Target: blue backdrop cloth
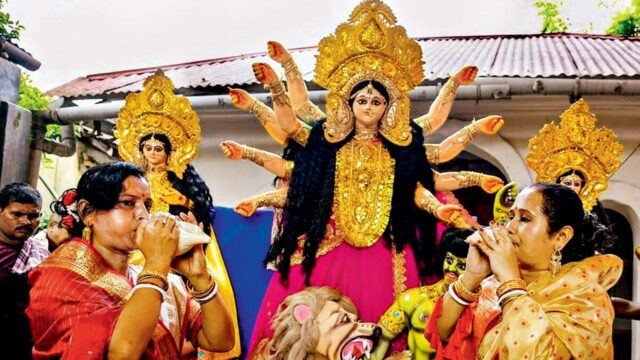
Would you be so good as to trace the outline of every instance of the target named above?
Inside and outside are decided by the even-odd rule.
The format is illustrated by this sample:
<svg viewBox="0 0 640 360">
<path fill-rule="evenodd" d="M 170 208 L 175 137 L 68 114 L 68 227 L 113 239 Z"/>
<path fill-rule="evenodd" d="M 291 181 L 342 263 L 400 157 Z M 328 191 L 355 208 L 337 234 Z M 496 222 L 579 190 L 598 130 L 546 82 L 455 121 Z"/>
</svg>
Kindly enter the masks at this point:
<svg viewBox="0 0 640 360">
<path fill-rule="evenodd" d="M 224 207 L 215 207 L 215 218 L 213 224 L 214 229 L 230 278 L 234 291 L 237 306 L 242 346 L 242 358 L 246 357 L 255 320 L 262 302 L 266 289 L 271 278 L 272 272 L 266 269 L 263 263 L 269 247 L 273 212 L 260 210 L 250 218 L 243 217 L 235 213 L 232 209 Z"/>
</svg>

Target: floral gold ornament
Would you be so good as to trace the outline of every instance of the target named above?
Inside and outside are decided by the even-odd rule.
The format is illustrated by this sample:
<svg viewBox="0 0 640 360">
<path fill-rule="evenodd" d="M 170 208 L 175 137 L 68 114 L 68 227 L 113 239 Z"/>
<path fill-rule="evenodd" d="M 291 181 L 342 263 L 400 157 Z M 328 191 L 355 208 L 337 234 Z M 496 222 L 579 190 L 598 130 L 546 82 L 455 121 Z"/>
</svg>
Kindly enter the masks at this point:
<svg viewBox="0 0 640 360">
<path fill-rule="evenodd" d="M 554 122 L 544 125 L 539 134 L 528 141 L 529 153 L 526 158 L 527 165 L 537 174 L 536 182 L 555 183 L 560 175 L 569 171 L 578 170 L 586 177 L 585 182 L 579 194 L 585 211 L 591 211 L 601 193 L 608 188 L 608 180 L 620 167 L 623 147 L 618 141 L 614 132 L 606 127 L 596 128 L 596 119 L 585 99 L 580 99 L 562 114 L 559 126 Z"/>
<path fill-rule="evenodd" d="M 124 160 L 144 166 L 144 157 L 139 148 L 140 140 L 147 135 L 158 133 L 166 135 L 169 139 L 172 146 L 171 154 L 167 161 L 167 170 L 175 173 L 177 177 L 181 179 L 188 164 L 198 156 L 198 147 L 202 137 L 198 116 L 187 98 L 174 94 L 174 84 L 161 70 L 157 70 L 155 74 L 145 80 L 142 92 L 127 95 L 125 105 L 118 114 L 114 135 L 119 141 L 118 149 L 120 157 Z"/>
<path fill-rule="evenodd" d="M 422 49 L 416 41 L 407 36 L 405 29 L 396 23 L 396 19 L 390 8 L 380 0 L 364 0 L 351 14 L 348 21 L 339 25 L 333 34 L 323 39 L 319 44 L 315 70 L 315 82 L 329 91 L 326 98 L 327 121 L 325 125 L 325 138 L 330 142 L 338 142 L 344 139 L 353 129 L 354 124 L 352 112 L 348 105 L 347 100 L 353 87 L 364 80 L 375 80 L 383 84 L 389 93 L 390 100 L 380 124 L 380 134 L 396 145 L 405 146 L 411 142 L 410 109 L 409 92 L 423 81 L 424 75 L 422 56 Z"/>
</svg>

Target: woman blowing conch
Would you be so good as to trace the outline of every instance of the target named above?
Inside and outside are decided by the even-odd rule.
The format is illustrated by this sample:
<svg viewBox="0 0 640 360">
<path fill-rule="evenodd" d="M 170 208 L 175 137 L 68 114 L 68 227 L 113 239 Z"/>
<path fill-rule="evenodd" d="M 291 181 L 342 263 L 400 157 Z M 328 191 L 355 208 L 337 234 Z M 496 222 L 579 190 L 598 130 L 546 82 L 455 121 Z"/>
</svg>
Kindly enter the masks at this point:
<svg viewBox="0 0 640 360">
<path fill-rule="evenodd" d="M 534 184 L 520 193 L 510 211 L 511 221 L 506 225 L 491 225 L 491 229 L 481 230 L 467 239 L 470 245 L 465 272 L 450 288 L 437 304 L 432 314 L 425 334 L 431 345 L 437 352 L 437 359 L 571 359 L 613 359 L 612 326 L 614 311 L 606 291 L 616 283 L 622 271 L 622 261 L 614 255 L 594 255 L 603 252 L 612 234 L 589 214 L 585 215 L 580 199 L 574 191 L 562 185 L 550 184 Z"/>
<path fill-rule="evenodd" d="M 149 185 L 140 168 L 132 164 L 121 162 L 97 166 L 87 171 L 80 179 L 76 194 L 78 221 L 70 231 L 73 238 L 57 250 L 31 274 L 31 303 L 27 311 L 35 342 L 33 353 L 35 359 L 59 358 L 108 359 L 180 359 L 188 341 L 193 345 L 212 351 L 227 351 L 235 345 L 230 317 L 221 296 L 216 296 L 217 285 L 206 269 L 206 261 L 200 244 L 182 256 L 175 257 L 178 247 L 178 227 L 173 216 L 160 214 L 149 217 L 151 202 Z M 138 248 L 146 258 L 144 268 L 128 265 L 129 254 Z M 179 277 L 169 273 L 172 268 L 185 275 L 189 279 L 187 287 Z M 181 215 L 182 219 L 195 222 L 193 215 Z"/>
</svg>

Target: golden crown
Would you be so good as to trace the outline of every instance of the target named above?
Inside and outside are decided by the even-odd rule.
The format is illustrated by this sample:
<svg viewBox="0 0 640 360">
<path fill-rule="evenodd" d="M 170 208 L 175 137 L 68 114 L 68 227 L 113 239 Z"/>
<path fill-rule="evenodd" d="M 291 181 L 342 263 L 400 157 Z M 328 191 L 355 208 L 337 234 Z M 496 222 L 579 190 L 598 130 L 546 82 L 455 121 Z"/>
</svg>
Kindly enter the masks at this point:
<svg viewBox="0 0 640 360">
<path fill-rule="evenodd" d="M 606 127 L 596 128 L 596 116 L 590 112 L 589 106 L 584 99 L 580 99 L 562 114 L 559 126 L 552 122 L 543 126 L 538 135 L 529 140 L 529 153 L 526 157 L 527 164 L 537 175 L 536 182 L 556 183 L 561 175 L 572 170 L 577 170 L 584 174 L 585 180 L 580 195 L 585 211 L 591 211 L 601 193 L 608 188 L 608 180 L 618 169 L 621 164 L 621 156 L 623 152 L 623 147 L 617 140 L 615 133 Z"/>
<path fill-rule="evenodd" d="M 119 141 L 118 148 L 120 157 L 124 160 L 142 165 L 143 161 L 143 155 L 139 149 L 141 139 L 150 134 L 165 134 L 171 143 L 171 151 L 167 163 L 167 170 L 172 171 L 181 179 L 188 164 L 198 156 L 198 147 L 201 140 L 201 131 L 197 114 L 193 109 L 188 99 L 174 94 L 174 84 L 161 70 L 157 70 L 155 74 L 146 79 L 141 93 L 132 93 L 127 95 L 124 107 L 119 111 L 114 134 Z"/>
<path fill-rule="evenodd" d="M 335 142 L 343 140 L 353 128 L 353 120 L 349 117 L 351 112 L 347 104 L 349 95 L 354 86 L 365 80 L 375 80 L 381 82 L 388 90 L 390 97 L 390 103 L 380 125 L 380 133 L 394 143 L 400 145 L 408 145 L 411 140 L 409 92 L 423 81 L 424 75 L 421 46 L 407 35 L 405 29 L 396 23 L 396 19 L 390 8 L 380 0 L 365 0 L 356 7 L 351 14 L 348 21 L 339 25 L 333 34 L 321 40 L 316 58 L 315 82 L 329 91 L 326 101 L 327 107 L 327 123 L 325 127 L 325 136 L 328 141 Z"/>
</svg>

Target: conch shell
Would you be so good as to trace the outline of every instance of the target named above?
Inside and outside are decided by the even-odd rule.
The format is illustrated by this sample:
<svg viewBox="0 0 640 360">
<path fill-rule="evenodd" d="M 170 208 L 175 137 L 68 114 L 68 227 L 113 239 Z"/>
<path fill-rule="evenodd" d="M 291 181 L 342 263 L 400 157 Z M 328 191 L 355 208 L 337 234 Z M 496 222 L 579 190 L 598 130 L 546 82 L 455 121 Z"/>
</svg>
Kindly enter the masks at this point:
<svg viewBox="0 0 640 360">
<path fill-rule="evenodd" d="M 184 254 L 190 250 L 196 245 L 201 244 L 206 244 L 210 242 L 210 236 L 205 233 L 201 230 L 199 226 L 184 221 L 176 220 L 176 222 L 179 228 L 179 235 L 178 248 L 176 254 L 178 256 Z"/>
</svg>

